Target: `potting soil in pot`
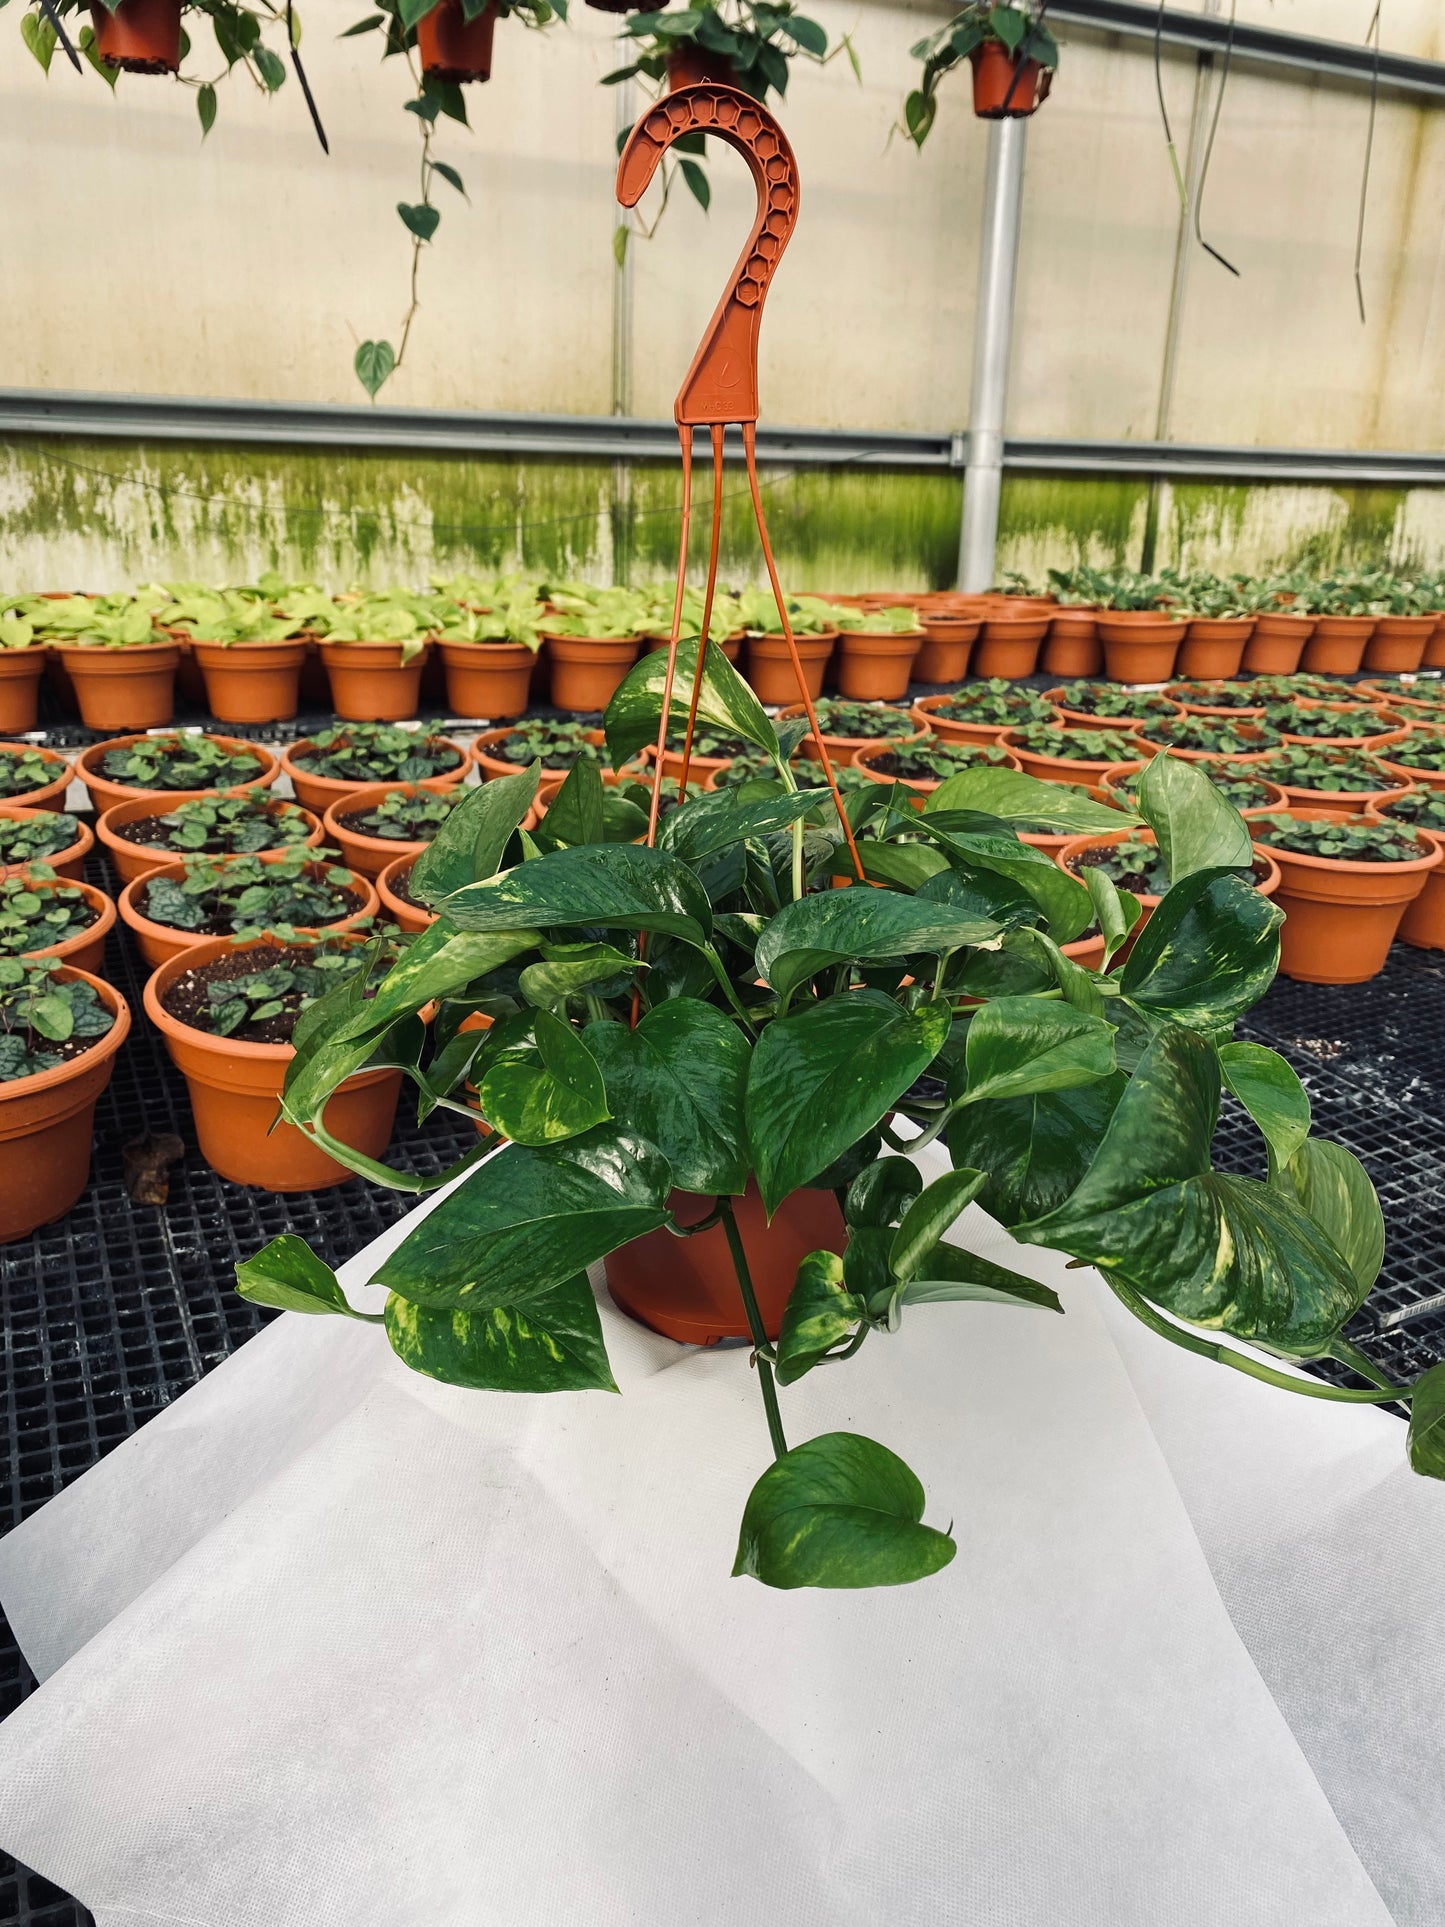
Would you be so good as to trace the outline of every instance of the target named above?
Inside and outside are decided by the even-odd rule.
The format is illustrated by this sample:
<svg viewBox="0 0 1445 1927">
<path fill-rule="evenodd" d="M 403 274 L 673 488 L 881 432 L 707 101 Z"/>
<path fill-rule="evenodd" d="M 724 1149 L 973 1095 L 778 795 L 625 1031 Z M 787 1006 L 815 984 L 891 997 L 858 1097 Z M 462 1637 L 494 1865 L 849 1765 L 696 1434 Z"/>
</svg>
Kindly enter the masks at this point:
<svg viewBox="0 0 1445 1927">
<path fill-rule="evenodd" d="M 295 1024 L 302 1011 L 362 963 L 356 946 L 297 945 L 240 950 L 182 973 L 167 986 L 161 1000 L 166 1011 L 178 1021 L 200 1031 L 257 1044 L 289 1044 Z"/>
</svg>

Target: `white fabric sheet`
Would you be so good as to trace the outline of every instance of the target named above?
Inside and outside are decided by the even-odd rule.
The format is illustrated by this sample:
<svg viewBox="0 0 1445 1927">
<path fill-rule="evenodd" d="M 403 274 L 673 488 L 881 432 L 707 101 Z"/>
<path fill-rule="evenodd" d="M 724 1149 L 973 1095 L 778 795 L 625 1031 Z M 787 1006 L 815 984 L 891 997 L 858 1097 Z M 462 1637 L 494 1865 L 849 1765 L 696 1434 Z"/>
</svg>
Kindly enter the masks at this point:
<svg viewBox="0 0 1445 1927">
<path fill-rule="evenodd" d="M 783 1595 L 729 1575 L 742 1504 L 770 1449 L 745 1350 L 687 1351 L 602 1306 L 620 1396 L 493 1397 L 436 1386 L 404 1370 L 372 1327 L 286 1315 L 0 1545 L 0 1594 L 43 1685 L 0 1730 L 0 1845 L 81 1897 L 107 1927 L 952 1927 L 1426 1927 L 1445 1919 L 1437 1672 L 1425 1609 L 1445 1538 L 1442 1493 L 1402 1470 L 1403 1429 L 1390 1415 L 1293 1399 L 1165 1347 L 1107 1307 L 1100 1281 L 1013 1241 L 975 1209 L 958 1238 L 1060 1287 L 1068 1316 L 997 1306 L 935 1306 L 783 1394 L 790 1441 L 848 1426 L 897 1449 L 926 1485 L 929 1523 L 953 1524 L 960 1551 L 947 1571 L 911 1588 Z M 347 1267 L 354 1302 L 373 1309 L 364 1285 L 401 1226 Z"/>
</svg>

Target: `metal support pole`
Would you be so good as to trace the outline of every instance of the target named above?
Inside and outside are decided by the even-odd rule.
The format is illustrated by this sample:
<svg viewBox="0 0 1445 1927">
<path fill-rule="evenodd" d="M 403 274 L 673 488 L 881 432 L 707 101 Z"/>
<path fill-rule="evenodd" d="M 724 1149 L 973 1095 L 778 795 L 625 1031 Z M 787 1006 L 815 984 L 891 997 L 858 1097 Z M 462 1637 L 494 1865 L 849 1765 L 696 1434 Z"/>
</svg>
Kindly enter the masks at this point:
<svg viewBox="0 0 1445 1927">
<path fill-rule="evenodd" d="M 959 559 L 959 588 L 970 594 L 993 586 L 1003 464 L 1003 444 L 1020 219 L 1026 119 L 1006 118 L 990 123 L 976 318 L 968 442 Z"/>
</svg>

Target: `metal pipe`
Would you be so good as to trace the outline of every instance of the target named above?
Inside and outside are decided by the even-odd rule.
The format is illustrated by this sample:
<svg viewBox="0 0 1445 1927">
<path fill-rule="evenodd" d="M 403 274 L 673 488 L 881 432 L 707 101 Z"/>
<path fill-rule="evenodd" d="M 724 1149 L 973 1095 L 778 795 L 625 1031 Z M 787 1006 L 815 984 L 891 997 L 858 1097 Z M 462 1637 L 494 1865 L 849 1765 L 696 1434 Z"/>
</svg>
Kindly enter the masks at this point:
<svg viewBox="0 0 1445 1927">
<path fill-rule="evenodd" d="M 990 123 L 975 325 L 973 367 L 958 573 L 959 587 L 966 592 L 985 590 L 993 585 L 1004 454 L 1004 433 L 1020 224 L 1026 119 L 1010 116 Z"/>
</svg>

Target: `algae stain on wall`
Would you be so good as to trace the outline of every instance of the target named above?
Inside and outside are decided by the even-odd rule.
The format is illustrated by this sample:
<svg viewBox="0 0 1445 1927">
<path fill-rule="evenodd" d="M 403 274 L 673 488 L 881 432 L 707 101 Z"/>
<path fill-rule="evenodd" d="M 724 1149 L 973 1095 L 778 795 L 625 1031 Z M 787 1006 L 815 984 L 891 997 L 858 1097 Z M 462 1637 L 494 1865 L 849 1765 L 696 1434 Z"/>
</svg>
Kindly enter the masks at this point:
<svg viewBox="0 0 1445 1927">
<path fill-rule="evenodd" d="M 1050 567 L 1139 567 L 1147 513 L 1149 485 L 1145 479 L 1018 474 L 1005 475 L 1002 493 L 996 575 L 1000 579 L 1015 572 L 1041 584 Z"/>
<path fill-rule="evenodd" d="M 1370 567 L 1385 563 L 1405 568 L 1445 563 L 1445 519 L 1440 512 L 1443 491 L 1432 489 L 1405 490 L 1378 486 L 1239 485 L 1173 482 L 1165 485 L 1157 564 L 1189 569 L 1244 570 L 1257 573 L 1304 568 L 1326 571 L 1343 567 Z"/>
</svg>

